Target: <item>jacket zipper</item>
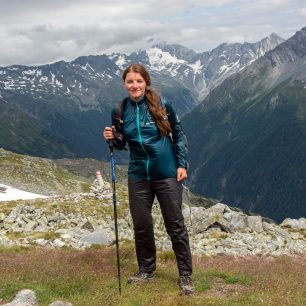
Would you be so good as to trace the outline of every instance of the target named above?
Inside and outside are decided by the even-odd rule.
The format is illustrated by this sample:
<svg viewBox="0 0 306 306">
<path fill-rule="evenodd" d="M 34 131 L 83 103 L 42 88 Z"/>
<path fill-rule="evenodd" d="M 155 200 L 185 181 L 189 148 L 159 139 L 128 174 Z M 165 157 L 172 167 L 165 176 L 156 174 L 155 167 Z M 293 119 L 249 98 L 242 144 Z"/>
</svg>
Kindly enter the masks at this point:
<svg viewBox="0 0 306 306">
<path fill-rule="evenodd" d="M 146 166 L 146 171 L 148 180 L 150 181 L 149 170 L 149 156 L 143 145 L 142 134 L 141 136 L 140 125 L 140 118 L 139 107 L 137 103 L 136 104 L 136 123 L 138 132 L 138 136 L 140 144 L 143 150 L 147 157 Z"/>
</svg>

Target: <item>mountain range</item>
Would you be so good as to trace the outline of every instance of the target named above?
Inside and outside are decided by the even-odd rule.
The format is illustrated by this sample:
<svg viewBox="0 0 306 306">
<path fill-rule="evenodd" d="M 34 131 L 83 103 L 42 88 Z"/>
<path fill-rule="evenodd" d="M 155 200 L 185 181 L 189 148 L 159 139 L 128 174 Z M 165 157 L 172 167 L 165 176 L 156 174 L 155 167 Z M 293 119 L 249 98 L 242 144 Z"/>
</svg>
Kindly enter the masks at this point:
<svg viewBox="0 0 306 306">
<path fill-rule="evenodd" d="M 198 193 L 217 199 L 221 199 L 233 205 L 277 219 L 285 215 L 294 217 L 305 213 L 303 202 L 296 204 L 295 197 L 300 201 L 305 194 L 299 186 L 305 186 L 304 176 L 295 168 L 298 163 L 303 170 L 302 152 L 304 148 L 302 141 L 304 120 L 303 98 L 305 93 L 304 86 L 304 28 L 293 37 L 285 41 L 274 33 L 257 43 L 223 44 L 210 51 L 198 53 L 183 46 L 164 43 L 129 54 L 83 56 L 69 62 L 62 61 L 40 66 L 27 66 L 17 65 L 0 68 L 0 132 L 1 146 L 11 151 L 52 158 L 73 157 L 90 157 L 107 160 L 108 149 L 101 137 L 102 128 L 110 123 L 110 109 L 125 96 L 121 77 L 123 69 L 133 62 L 143 63 L 150 72 L 153 84 L 174 106 L 180 116 L 189 141 L 190 179 L 191 188 Z M 288 193 L 284 199 L 292 201 L 285 211 L 282 197 L 283 192 Z M 280 188 L 281 194 L 270 203 L 271 195 L 275 196 L 275 188 Z M 281 208 L 274 210 L 277 200 L 282 200 Z M 294 155 L 294 167 L 290 163 L 289 154 Z M 285 185 L 282 177 L 286 175 L 290 186 Z M 272 183 L 272 179 L 283 181 L 280 185 Z M 268 172 L 267 165 L 273 167 Z M 280 169 L 284 170 L 280 177 Z"/>
<path fill-rule="evenodd" d="M 306 212 L 306 105 L 306 26 L 292 37 L 264 55 L 241 71 L 229 77 L 211 92 L 200 105 L 182 119 L 189 142 L 191 182 L 194 191 L 239 207 L 248 211 L 255 211 L 279 221 L 286 216 L 296 217 L 305 216 Z"/>
</svg>

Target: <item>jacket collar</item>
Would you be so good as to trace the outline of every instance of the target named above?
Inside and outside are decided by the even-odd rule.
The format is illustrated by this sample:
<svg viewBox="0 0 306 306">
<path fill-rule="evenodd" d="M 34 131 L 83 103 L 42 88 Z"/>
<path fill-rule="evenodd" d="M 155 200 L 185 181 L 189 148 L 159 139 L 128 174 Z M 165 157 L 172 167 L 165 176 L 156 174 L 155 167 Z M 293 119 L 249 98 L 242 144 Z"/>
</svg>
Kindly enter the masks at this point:
<svg viewBox="0 0 306 306">
<path fill-rule="evenodd" d="M 145 97 L 143 96 L 141 100 L 137 102 L 133 100 L 129 97 L 128 98 L 129 101 L 134 107 L 136 104 L 140 106 L 141 105 L 145 102 Z"/>
</svg>

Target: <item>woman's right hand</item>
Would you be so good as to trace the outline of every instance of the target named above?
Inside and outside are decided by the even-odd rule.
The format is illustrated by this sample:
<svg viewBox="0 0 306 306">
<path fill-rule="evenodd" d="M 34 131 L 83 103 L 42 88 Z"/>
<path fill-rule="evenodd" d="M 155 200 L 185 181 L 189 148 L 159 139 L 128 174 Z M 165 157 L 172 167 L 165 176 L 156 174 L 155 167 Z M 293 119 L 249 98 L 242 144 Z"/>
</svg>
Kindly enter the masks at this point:
<svg viewBox="0 0 306 306">
<path fill-rule="evenodd" d="M 104 137 L 106 141 L 108 141 L 112 139 L 114 139 L 114 135 L 113 130 L 116 128 L 113 126 L 111 127 L 105 127 L 103 133 L 103 137 Z"/>
</svg>

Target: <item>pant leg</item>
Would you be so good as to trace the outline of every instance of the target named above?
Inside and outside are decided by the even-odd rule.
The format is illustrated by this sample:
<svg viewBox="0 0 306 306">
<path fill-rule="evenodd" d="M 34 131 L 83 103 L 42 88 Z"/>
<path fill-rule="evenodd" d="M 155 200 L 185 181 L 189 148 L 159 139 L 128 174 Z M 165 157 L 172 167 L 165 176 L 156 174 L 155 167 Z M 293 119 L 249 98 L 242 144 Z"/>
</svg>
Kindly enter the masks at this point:
<svg viewBox="0 0 306 306">
<path fill-rule="evenodd" d="M 138 262 L 139 271 L 150 273 L 156 270 L 156 248 L 155 244 L 153 223 L 152 216 L 152 207 L 155 195 L 151 187 L 151 183 L 144 180 L 137 180 L 129 178 L 128 180 L 129 198 L 129 205 L 133 223 L 134 229 L 136 253 Z"/>
<path fill-rule="evenodd" d="M 153 187 L 160 205 L 167 232 L 171 238 L 173 250 L 176 256 L 179 273 L 181 275 L 192 275 L 192 258 L 189 243 L 188 233 L 184 223 L 184 218 L 182 212 L 182 184 L 175 179 L 177 178 L 171 178 L 169 179 L 160 180 L 152 182 Z"/>
</svg>

